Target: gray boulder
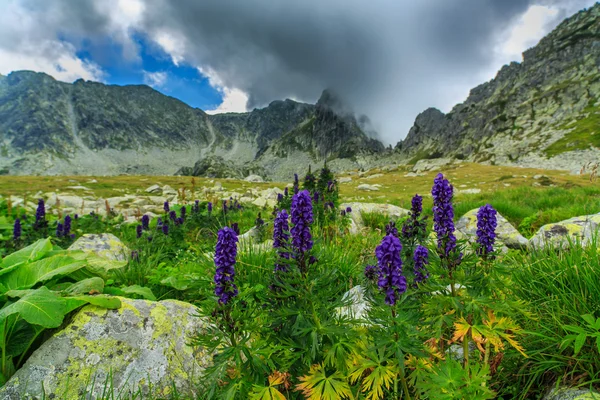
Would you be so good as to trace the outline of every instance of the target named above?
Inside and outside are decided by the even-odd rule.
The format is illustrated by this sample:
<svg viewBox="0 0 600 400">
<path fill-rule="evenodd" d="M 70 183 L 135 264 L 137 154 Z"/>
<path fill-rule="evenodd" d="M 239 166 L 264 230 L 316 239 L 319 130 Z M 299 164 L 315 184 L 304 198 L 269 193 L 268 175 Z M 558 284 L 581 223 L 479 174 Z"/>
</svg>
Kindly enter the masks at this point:
<svg viewBox="0 0 600 400">
<path fill-rule="evenodd" d="M 570 388 L 560 387 L 562 388 L 553 388 L 542 400 L 590 400 L 594 399 L 596 400 L 600 400 L 600 394 L 596 392 L 593 392 L 588 389 L 584 389 Z"/>
<path fill-rule="evenodd" d="M 382 214 L 397 219 L 408 215 L 409 211 L 400 207 L 388 204 L 352 202 L 354 203 L 344 203 L 340 205 L 340 210 L 345 210 L 349 207 L 353 210 L 349 215 L 351 219 L 351 223 L 350 232 L 355 234 L 365 227 L 363 218 L 362 217 L 362 213 L 371 213 Z"/>
<path fill-rule="evenodd" d="M 76 240 L 68 249 L 71 250 L 81 250 L 88 253 L 93 253 L 102 258 L 112 261 L 123 261 L 127 260 L 131 252 L 120 239 L 112 234 L 106 233 L 101 234 L 85 234 Z"/>
<path fill-rule="evenodd" d="M 250 175 L 244 179 L 244 181 L 249 182 L 260 183 L 264 182 L 264 180 L 261 176 L 257 175 Z"/>
<path fill-rule="evenodd" d="M 569 240 L 573 242 L 578 242 L 585 246 L 589 245 L 597 234 L 600 227 L 600 214 L 593 214 L 571 218 L 560 222 L 548 224 L 541 227 L 538 232 L 534 235 L 530 241 L 531 246 L 535 248 L 542 248 L 546 246 L 557 248 L 563 248 L 569 245 Z"/>
<path fill-rule="evenodd" d="M 162 190 L 159 185 L 156 184 L 149 187 L 145 190 L 146 193 L 155 194 L 161 194 L 162 192 Z"/>
<path fill-rule="evenodd" d="M 361 184 L 357 186 L 357 190 L 368 191 L 379 191 L 379 189 L 377 186 L 366 184 Z"/>
<path fill-rule="evenodd" d="M 211 363 L 211 355 L 201 348 L 194 348 L 189 345 L 190 337 L 206 329 L 209 323 L 197 316 L 198 310 L 194 305 L 174 300 L 155 302 L 122 298 L 122 307 L 113 311 L 89 305 L 81 309 L 66 326 L 35 351 L 23 366 L 0 390 L 0 399 L 12 400 L 46 398 L 68 399 L 83 398 L 105 398 L 107 387 L 115 392 L 107 395 L 129 398 L 140 391 L 144 397 L 167 398 L 174 386 L 183 398 L 197 398 L 195 378 Z"/>
<path fill-rule="evenodd" d="M 519 231 L 510 224 L 503 216 L 498 213 L 497 216 L 497 227 L 496 229 L 497 239 L 509 248 L 518 249 L 523 249 L 527 247 L 529 242 L 526 238 L 521 235 Z M 478 208 L 469 211 L 458 220 L 456 224 L 456 229 L 460 231 L 470 239 L 474 239 L 476 237 L 477 225 L 477 213 L 479 209 Z"/>
</svg>

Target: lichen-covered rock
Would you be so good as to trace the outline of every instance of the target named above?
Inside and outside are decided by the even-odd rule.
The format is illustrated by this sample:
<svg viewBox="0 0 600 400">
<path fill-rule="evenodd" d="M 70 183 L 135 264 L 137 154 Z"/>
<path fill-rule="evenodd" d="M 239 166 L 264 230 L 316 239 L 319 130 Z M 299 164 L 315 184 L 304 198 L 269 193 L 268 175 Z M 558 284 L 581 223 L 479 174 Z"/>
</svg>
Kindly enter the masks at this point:
<svg viewBox="0 0 600 400">
<path fill-rule="evenodd" d="M 153 194 L 158 194 L 162 193 L 162 190 L 159 185 L 155 184 L 146 189 L 145 192 Z"/>
<path fill-rule="evenodd" d="M 45 391 L 45 398 L 78 399 L 82 397 L 93 399 L 100 398 L 106 386 L 126 399 L 139 390 L 147 397 L 166 398 L 176 388 L 180 396 L 194 398 L 194 380 L 211 361 L 211 355 L 202 349 L 189 347 L 189 337 L 207 328 L 207 322 L 197 316 L 197 307 L 187 303 L 171 300 L 155 302 L 122 298 L 122 307 L 116 310 L 109 310 L 89 305 L 81 309 L 64 329 L 56 334 L 35 351 L 20 370 L 0 390 L 0 398 L 10 400 L 42 398 L 42 391 Z"/>
<path fill-rule="evenodd" d="M 585 246 L 589 245 L 594 237 L 598 234 L 598 230 L 600 227 L 600 214 L 593 214 L 571 218 L 560 222 L 548 224 L 541 227 L 538 232 L 534 235 L 530 241 L 530 245 L 535 248 L 542 248 L 546 246 L 557 248 L 561 248 L 569 245 L 569 241 L 574 243 L 578 242 Z"/>
<path fill-rule="evenodd" d="M 585 400 L 600 399 L 600 394 L 596 392 L 593 392 L 587 389 L 568 388 L 564 388 L 552 389 L 542 400 Z"/>
<path fill-rule="evenodd" d="M 81 250 L 89 253 L 93 253 L 100 257 L 108 260 L 125 261 L 129 256 L 131 252 L 123 243 L 123 242 L 114 235 L 107 233 L 101 234 L 85 234 L 76 240 L 69 248 L 69 250 Z"/>
<path fill-rule="evenodd" d="M 523 249 L 527 247 L 529 242 L 526 238 L 521 235 L 519 231 L 510 224 L 503 216 L 498 213 L 497 216 L 497 226 L 496 231 L 497 239 L 509 248 L 518 249 Z M 476 238 L 477 224 L 477 213 L 479 209 L 478 208 L 469 211 L 456 222 L 456 229 L 460 231 L 473 240 Z"/>
<path fill-rule="evenodd" d="M 350 232 L 354 234 L 358 232 L 365 227 L 363 218 L 362 217 L 362 213 L 367 213 L 382 214 L 397 219 L 408 215 L 409 211 L 400 207 L 388 204 L 368 203 L 352 202 L 354 203 L 344 203 L 340 205 L 340 210 L 345 210 L 349 207 L 353 210 L 349 214 L 351 221 Z"/>
</svg>

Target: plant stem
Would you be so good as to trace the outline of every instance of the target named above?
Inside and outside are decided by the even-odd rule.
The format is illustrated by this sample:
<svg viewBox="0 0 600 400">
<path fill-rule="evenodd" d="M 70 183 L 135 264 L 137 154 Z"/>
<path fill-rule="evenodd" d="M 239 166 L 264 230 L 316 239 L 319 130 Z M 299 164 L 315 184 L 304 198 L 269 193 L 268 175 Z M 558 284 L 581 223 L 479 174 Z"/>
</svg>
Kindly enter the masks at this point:
<svg viewBox="0 0 600 400">
<path fill-rule="evenodd" d="M 466 370 L 467 368 L 467 372 L 468 374 L 469 355 L 469 342 L 467 337 L 466 334 L 463 340 L 463 350 L 464 366 Z"/>
<path fill-rule="evenodd" d="M 406 380 L 404 372 L 404 368 L 402 367 L 400 370 L 400 375 L 404 393 L 407 400 L 411 400 L 411 396 L 410 396 Z"/>
</svg>

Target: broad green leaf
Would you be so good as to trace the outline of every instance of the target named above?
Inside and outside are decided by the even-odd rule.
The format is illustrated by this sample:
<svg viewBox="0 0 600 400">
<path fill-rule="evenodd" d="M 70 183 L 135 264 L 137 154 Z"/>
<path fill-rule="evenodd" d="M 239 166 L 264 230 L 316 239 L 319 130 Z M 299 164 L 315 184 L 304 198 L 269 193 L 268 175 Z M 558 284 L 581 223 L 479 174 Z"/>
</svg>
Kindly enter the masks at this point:
<svg viewBox="0 0 600 400">
<path fill-rule="evenodd" d="M 31 293 L 35 292 L 36 289 L 26 289 L 24 290 L 11 290 L 6 292 L 5 295 L 12 298 L 21 298 Z"/>
<path fill-rule="evenodd" d="M 22 249 L 7 256 L 2 260 L 1 267 L 6 268 L 38 260 L 45 256 L 48 252 L 52 250 L 52 244 L 49 238 L 41 239 L 30 245 Z"/>
<path fill-rule="evenodd" d="M 97 295 L 93 296 L 87 295 L 79 295 L 81 296 L 65 297 L 66 305 L 66 309 L 68 313 L 86 304 L 91 304 L 102 308 L 111 309 L 117 309 L 121 307 L 121 301 L 117 298 L 109 296 L 103 295 Z"/>
<path fill-rule="evenodd" d="M 38 325 L 32 325 L 23 320 L 19 320 L 8 339 L 6 351 L 7 356 L 11 356 L 12 357 L 17 356 L 28 350 L 31 345 L 33 340 L 45 329 Z"/>
<path fill-rule="evenodd" d="M 182 291 L 188 289 L 192 280 L 186 277 L 180 276 L 169 276 L 161 281 L 161 284 L 172 287 L 177 290 L 181 290 Z"/>
<path fill-rule="evenodd" d="M 580 351 L 585 343 L 587 337 L 585 333 L 580 333 L 575 340 L 574 345 L 574 354 L 577 355 Z"/>
<path fill-rule="evenodd" d="M 91 292 L 102 293 L 104 288 L 104 280 L 99 277 L 92 277 L 73 284 L 69 287 L 64 290 L 63 292 L 68 295 L 89 294 Z"/>
<path fill-rule="evenodd" d="M 56 328 L 61 324 L 66 313 L 66 301 L 58 296 L 45 287 L 42 287 L 27 294 L 15 302 L 8 305 L 0 310 L 0 322 L 9 315 L 18 314 L 25 320 L 31 324 L 38 325 L 47 328 Z"/>
<path fill-rule="evenodd" d="M 63 255 L 55 255 L 55 256 L 47 258 L 21 265 L 18 269 L 13 270 L 6 274 L 0 277 L 0 284 L 3 284 L 9 290 L 30 288 L 40 282 L 46 281 L 58 276 L 67 275 L 81 268 L 85 265 L 85 261 L 78 261 Z"/>
<path fill-rule="evenodd" d="M 137 285 L 133 285 L 120 289 L 126 294 L 136 294 L 143 297 L 145 299 L 149 300 L 156 301 L 156 298 L 152 292 L 151 289 Z"/>
</svg>

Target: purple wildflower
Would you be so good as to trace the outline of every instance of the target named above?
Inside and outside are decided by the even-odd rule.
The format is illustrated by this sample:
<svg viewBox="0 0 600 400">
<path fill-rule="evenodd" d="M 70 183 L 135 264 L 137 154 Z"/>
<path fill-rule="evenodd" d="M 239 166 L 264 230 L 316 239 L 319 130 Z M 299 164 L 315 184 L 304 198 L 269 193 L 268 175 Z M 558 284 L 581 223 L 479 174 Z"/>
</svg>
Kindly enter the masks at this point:
<svg viewBox="0 0 600 400">
<path fill-rule="evenodd" d="M 158 217 L 157 220 L 157 228 L 163 227 L 162 226 L 163 224 L 162 217 Z"/>
<path fill-rule="evenodd" d="M 222 202 L 222 209 L 224 214 L 226 214 L 228 210 L 227 203 L 226 199 L 225 201 L 224 199 Z"/>
<path fill-rule="evenodd" d="M 391 221 L 385 226 L 386 235 L 392 235 L 396 237 L 399 237 L 398 232 L 398 230 L 395 224 L 395 222 Z"/>
<path fill-rule="evenodd" d="M 56 236 L 58 237 L 62 237 L 64 234 L 64 230 L 63 232 L 64 227 L 62 223 L 58 222 L 57 225 L 56 232 Z"/>
<path fill-rule="evenodd" d="M 238 294 L 238 290 L 234 282 L 235 272 L 234 266 L 236 262 L 238 236 L 231 228 L 225 227 L 218 231 L 218 238 L 216 246 L 214 260 L 216 267 L 216 272 L 214 277 L 214 281 L 216 285 L 215 290 L 215 295 L 219 297 L 219 304 L 227 304 L 229 300 Z"/>
<path fill-rule="evenodd" d="M 78 214 L 75 214 L 74 216 L 74 220 L 78 220 L 79 218 Z"/>
<path fill-rule="evenodd" d="M 291 207 L 292 209 L 291 219 L 293 226 L 291 230 L 293 247 L 296 253 L 302 258 L 307 251 L 311 250 L 313 245 L 312 236 L 310 231 L 310 227 L 313 221 L 313 210 L 311 198 L 309 193 L 306 189 L 293 196 Z"/>
<path fill-rule="evenodd" d="M 428 264 L 428 250 L 425 246 L 418 245 L 415 250 L 413 259 L 414 261 L 414 266 L 415 284 L 420 283 L 429 278 L 429 274 L 425 266 Z"/>
<path fill-rule="evenodd" d="M 136 236 L 138 239 L 142 237 L 143 229 L 142 225 L 137 225 L 136 228 Z"/>
<path fill-rule="evenodd" d="M 351 213 L 352 211 L 352 209 L 349 205 L 346 209 L 347 214 L 348 213 Z"/>
<path fill-rule="evenodd" d="M 454 212 L 452 203 L 453 193 L 453 188 L 447 179 L 446 180 L 441 173 L 436 176 L 432 190 L 433 204 L 433 213 L 434 229 L 437 235 L 438 249 L 442 257 L 448 257 L 456 247 L 456 238 L 454 234 Z"/>
<path fill-rule="evenodd" d="M 177 215 L 175 211 L 173 210 L 169 212 L 169 219 L 173 221 L 175 221 L 177 219 Z"/>
<path fill-rule="evenodd" d="M 289 196 L 289 193 L 287 185 L 284 189 L 284 196 L 287 197 Z"/>
<path fill-rule="evenodd" d="M 238 223 L 232 223 L 231 225 L 231 229 L 237 234 L 235 235 L 239 235 L 240 233 L 239 227 Z"/>
<path fill-rule="evenodd" d="M 162 231 L 164 235 L 168 235 L 169 231 L 169 225 L 165 223 L 162 226 Z"/>
<path fill-rule="evenodd" d="M 185 220 L 186 214 L 186 208 L 187 207 L 183 206 L 180 211 L 180 215 L 181 219 Z"/>
<path fill-rule="evenodd" d="M 411 209 L 409 218 L 405 222 L 402 227 L 402 238 L 405 243 L 410 240 L 414 239 L 420 235 L 424 235 L 426 228 L 425 222 L 420 219 L 422 212 L 422 202 L 423 198 L 417 194 L 413 198 L 411 204 Z"/>
<path fill-rule="evenodd" d="M 497 225 L 497 212 L 489 203 L 480 208 L 477 214 L 477 239 L 476 241 L 479 245 L 477 252 L 484 257 L 493 252 L 493 248 L 496 236 L 495 232 Z"/>
<path fill-rule="evenodd" d="M 284 198 L 283 194 L 279 193 L 278 192 L 277 198 L 277 202 L 280 203 L 282 202 Z"/>
<path fill-rule="evenodd" d="M 71 230 L 72 220 L 70 216 L 68 214 L 64 219 L 64 223 L 63 232 L 64 236 L 71 236 Z"/>
<path fill-rule="evenodd" d="M 170 210 L 169 203 L 170 202 L 166 201 L 165 200 L 164 205 L 163 207 L 165 212 L 168 213 Z"/>
<path fill-rule="evenodd" d="M 379 269 L 377 266 L 371 265 L 366 265 L 364 273 L 366 278 L 370 281 L 374 281 L 378 278 L 379 274 Z"/>
<path fill-rule="evenodd" d="M 212 202 L 208 202 L 207 208 L 208 212 L 209 216 L 211 212 L 212 212 L 213 208 Z"/>
<path fill-rule="evenodd" d="M 298 176 L 295 172 L 294 177 L 294 183 L 293 190 L 294 194 L 298 194 L 299 190 L 299 183 Z"/>
<path fill-rule="evenodd" d="M 400 255 L 402 250 L 402 246 L 399 240 L 396 236 L 390 234 L 384 237 L 380 245 L 376 249 L 376 256 L 378 260 L 379 274 L 378 285 L 380 289 L 386 293 L 385 301 L 387 305 L 395 305 L 398 295 L 406 292 L 407 284 L 406 279 L 402 274 L 402 261 Z"/>
<path fill-rule="evenodd" d="M 289 260 L 290 256 L 288 249 L 288 242 L 290 237 L 288 220 L 289 216 L 285 209 L 278 213 L 274 221 L 273 244 L 273 248 L 277 250 L 278 258 L 280 260 L 284 259 Z M 286 265 L 275 262 L 275 271 L 287 271 Z"/>
<path fill-rule="evenodd" d="M 42 227 L 46 224 L 45 217 L 46 213 L 45 212 L 45 204 L 43 199 L 39 199 L 38 201 L 38 205 L 36 210 L 35 223 L 35 227 L 38 228 Z"/>
<path fill-rule="evenodd" d="M 16 220 L 15 218 L 13 229 L 13 240 L 16 241 L 20 239 L 21 238 L 22 230 L 21 222 L 19 218 L 17 218 Z"/>
<path fill-rule="evenodd" d="M 313 196 L 313 199 L 314 203 L 318 203 L 319 201 L 319 196 L 320 198 L 319 192 L 315 192 Z"/>
<path fill-rule="evenodd" d="M 175 219 L 175 224 L 178 225 L 183 225 L 184 221 L 184 219 L 180 217 Z"/>
<path fill-rule="evenodd" d="M 149 227 L 150 219 L 148 215 L 143 215 L 141 221 L 143 230 L 149 230 Z"/>
<path fill-rule="evenodd" d="M 341 210 L 340 214 L 341 214 L 342 217 L 345 217 L 346 215 L 346 211 L 345 210 Z"/>
</svg>

